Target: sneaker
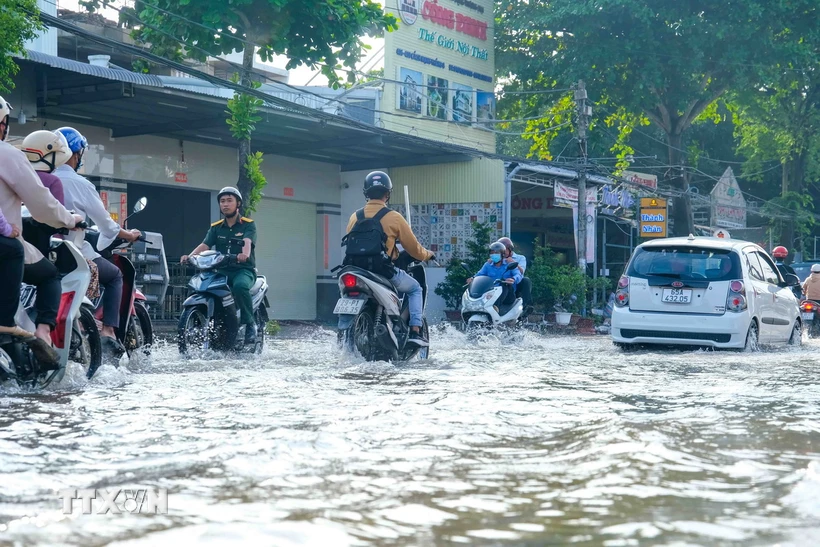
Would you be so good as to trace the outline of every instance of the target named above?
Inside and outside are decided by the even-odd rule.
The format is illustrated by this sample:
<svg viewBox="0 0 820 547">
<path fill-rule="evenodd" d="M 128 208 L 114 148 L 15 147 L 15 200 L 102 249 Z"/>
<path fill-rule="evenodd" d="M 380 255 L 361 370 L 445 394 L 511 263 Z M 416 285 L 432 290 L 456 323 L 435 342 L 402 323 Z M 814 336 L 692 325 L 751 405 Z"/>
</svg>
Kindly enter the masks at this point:
<svg viewBox="0 0 820 547">
<path fill-rule="evenodd" d="M 429 341 L 425 338 L 423 334 L 419 332 L 411 331 L 407 343 L 411 343 L 415 344 L 419 346 L 425 347 L 429 346 Z"/>
<path fill-rule="evenodd" d="M 257 341 L 257 330 L 256 325 L 248 325 L 245 330 L 244 345 L 255 345 Z"/>
</svg>

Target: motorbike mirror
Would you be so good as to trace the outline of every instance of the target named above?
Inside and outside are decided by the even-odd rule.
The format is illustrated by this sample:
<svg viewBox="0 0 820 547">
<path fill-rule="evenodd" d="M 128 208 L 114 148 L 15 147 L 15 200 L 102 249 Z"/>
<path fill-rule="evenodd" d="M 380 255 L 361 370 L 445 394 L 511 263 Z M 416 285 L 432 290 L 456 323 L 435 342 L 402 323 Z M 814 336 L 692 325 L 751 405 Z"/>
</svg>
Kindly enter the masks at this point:
<svg viewBox="0 0 820 547">
<path fill-rule="evenodd" d="M 461 263 L 460 266 L 468 273 L 472 273 L 467 264 L 465 263 Z"/>
<path fill-rule="evenodd" d="M 133 213 L 135 214 L 140 212 L 146 207 L 147 203 L 147 198 L 143 196 L 136 202 L 133 209 Z"/>
<path fill-rule="evenodd" d="M 511 262 L 507 267 L 507 271 L 511 271 L 517 268 L 518 268 L 519 264 L 516 262 Z"/>
<path fill-rule="evenodd" d="M 800 281 L 798 276 L 787 272 L 784 276 L 785 285 L 789 287 L 796 286 L 800 285 Z"/>
</svg>

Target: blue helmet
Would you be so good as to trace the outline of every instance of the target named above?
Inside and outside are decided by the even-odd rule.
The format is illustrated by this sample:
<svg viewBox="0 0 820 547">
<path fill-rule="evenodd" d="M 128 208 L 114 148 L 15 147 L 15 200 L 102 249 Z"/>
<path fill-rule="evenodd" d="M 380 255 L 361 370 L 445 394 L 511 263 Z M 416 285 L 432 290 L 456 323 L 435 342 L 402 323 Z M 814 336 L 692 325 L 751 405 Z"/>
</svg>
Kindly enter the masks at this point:
<svg viewBox="0 0 820 547">
<path fill-rule="evenodd" d="M 58 132 L 62 133 L 66 140 L 72 153 L 85 152 L 88 146 L 88 141 L 80 132 L 73 128 L 69 127 L 63 127 L 56 130 Z"/>
</svg>

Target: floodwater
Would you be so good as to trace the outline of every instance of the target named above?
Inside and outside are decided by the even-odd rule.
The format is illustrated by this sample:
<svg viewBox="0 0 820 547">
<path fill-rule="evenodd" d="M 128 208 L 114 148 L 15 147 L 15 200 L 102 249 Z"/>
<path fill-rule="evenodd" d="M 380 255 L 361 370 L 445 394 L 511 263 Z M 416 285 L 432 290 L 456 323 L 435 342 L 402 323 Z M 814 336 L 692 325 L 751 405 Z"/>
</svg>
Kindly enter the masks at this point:
<svg viewBox="0 0 820 547">
<path fill-rule="evenodd" d="M 264 354 L 256 360 L 180 359 L 174 346 L 158 347 L 151 358 L 116 369 L 105 367 L 89 383 L 73 368 L 61 383 L 40 394 L 23 393 L 9 384 L 0 389 L 0 545 L 276 545 L 703 545 L 820 545 L 820 341 L 755 354 L 694 351 L 620 353 L 606 337 L 547 337 L 529 333 L 513 341 L 489 337 L 471 344 L 456 330 L 434 331 L 430 359 L 400 366 L 362 362 L 338 355 L 333 332 L 317 330 L 300 339 L 270 339 Z M 64 514 L 58 492 L 64 489 L 167 488 L 168 514 L 97 514 L 84 514 L 78 501 L 71 514 Z"/>
</svg>

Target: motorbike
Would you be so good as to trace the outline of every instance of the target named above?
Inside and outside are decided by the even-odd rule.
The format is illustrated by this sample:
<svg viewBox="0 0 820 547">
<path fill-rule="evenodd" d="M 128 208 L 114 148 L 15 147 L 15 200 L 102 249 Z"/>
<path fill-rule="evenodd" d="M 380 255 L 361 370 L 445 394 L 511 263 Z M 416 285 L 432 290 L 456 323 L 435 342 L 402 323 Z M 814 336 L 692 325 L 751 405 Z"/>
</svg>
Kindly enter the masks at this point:
<svg viewBox="0 0 820 547">
<path fill-rule="evenodd" d="M 15 380 L 21 386 L 43 388 L 55 381 L 60 381 L 64 376 L 68 360 L 81 364 L 86 371 L 86 376 L 90 379 L 102 363 L 101 337 L 94 318 L 92 304 L 85 295 L 91 278 L 90 269 L 80 250 L 70 241 L 52 237 L 50 256 L 61 275 L 62 290 L 56 325 L 51 334 L 53 344 L 59 357 L 57 369 L 42 365 L 22 338 L 10 335 L 0 334 L 0 382 Z M 18 325 L 25 331 L 34 332 L 36 316 L 34 304 L 36 297 L 36 286 L 22 284 L 20 302 L 15 318 Z M 84 228 L 86 223 L 80 223 L 77 227 Z"/>
<path fill-rule="evenodd" d="M 476 276 L 471 281 L 463 294 L 461 311 L 462 319 L 468 333 L 481 329 L 492 327 L 498 327 L 505 324 L 515 324 L 523 313 L 523 300 L 517 297 L 511 305 L 502 306 L 496 304 L 502 296 L 503 290 L 502 281 L 486 276 Z M 507 271 L 512 271 L 518 267 L 518 262 L 513 262 L 507 265 Z M 469 274 L 471 273 L 466 264 L 461 264 L 462 268 Z"/>
<path fill-rule="evenodd" d="M 422 359 L 429 358 L 429 348 L 408 342 L 410 332 L 408 298 L 400 296 L 388 278 L 354 266 L 343 266 L 338 271 L 340 295 L 333 313 L 338 315 L 338 340 L 343 349 L 361 355 L 366 361 L 407 361 L 417 356 Z M 428 294 L 425 268 L 422 262 L 408 263 L 407 272 L 421 284 L 423 292 L 423 309 L 426 309 Z M 425 317 L 422 328 L 423 335 L 429 340 L 429 327 Z"/>
<path fill-rule="evenodd" d="M 100 232 L 93 226 L 85 232 L 85 238 L 97 251 L 104 258 L 110 261 L 121 271 L 123 278 L 123 292 L 119 313 L 119 327 L 115 329 L 117 340 L 124 346 L 129 357 L 139 349 L 146 355 L 150 355 L 150 347 L 153 343 L 153 327 L 148 310 L 147 298 L 136 286 L 136 268 L 126 255 L 133 243 L 121 238 L 116 238 L 102 249 L 98 247 L 101 243 Z M 106 288 L 100 286 L 99 294 L 92 302 L 96 319 L 101 324 L 103 317 L 103 296 Z M 141 197 L 135 205 L 132 214 L 125 219 L 124 224 L 133 216 L 141 212 L 147 204 L 147 198 Z M 149 241 L 142 235 L 137 241 L 142 242 Z M 102 240 L 102 245 L 109 242 Z"/>
<path fill-rule="evenodd" d="M 800 308 L 804 331 L 808 333 L 809 336 L 813 338 L 820 334 L 820 302 L 811 300 L 802 300 L 800 304 Z"/>
<path fill-rule="evenodd" d="M 261 353 L 264 348 L 264 331 L 269 319 L 267 310 L 270 306 L 267 297 L 268 286 L 265 276 L 257 274 L 255 282 L 250 291 L 257 329 L 257 341 L 254 347 L 246 348 L 244 342 L 245 325 L 240 325 L 240 313 L 231 293 L 226 275 L 218 270 L 236 262 L 236 256 L 209 250 L 198 255 L 189 257 L 188 263 L 197 269 L 198 273 L 191 278 L 188 285 L 193 292 L 182 304 L 183 311 L 178 324 L 178 346 L 181 355 L 185 356 L 195 349 L 252 353 Z"/>
</svg>

